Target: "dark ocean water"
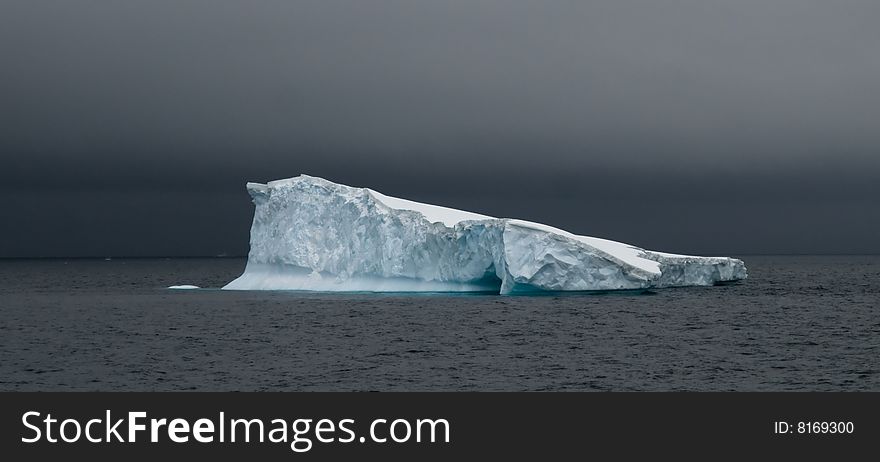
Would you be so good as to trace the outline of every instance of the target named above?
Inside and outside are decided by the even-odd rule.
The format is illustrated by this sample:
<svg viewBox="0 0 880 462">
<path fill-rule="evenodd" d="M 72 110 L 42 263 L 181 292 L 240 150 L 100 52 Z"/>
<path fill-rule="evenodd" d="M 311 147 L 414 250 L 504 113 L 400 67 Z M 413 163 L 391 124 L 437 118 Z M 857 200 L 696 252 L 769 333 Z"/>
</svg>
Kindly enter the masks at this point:
<svg viewBox="0 0 880 462">
<path fill-rule="evenodd" d="M 714 287 L 658 290 L 648 294 L 622 294 L 509 297 L 481 295 L 333 294 L 165 290 L 172 283 L 218 288 L 242 272 L 244 259 L 0 260 L 0 390 L 245 390 L 405 390 L 880 390 L 880 256 L 754 256 L 745 258 L 751 278 L 743 283 Z"/>
</svg>

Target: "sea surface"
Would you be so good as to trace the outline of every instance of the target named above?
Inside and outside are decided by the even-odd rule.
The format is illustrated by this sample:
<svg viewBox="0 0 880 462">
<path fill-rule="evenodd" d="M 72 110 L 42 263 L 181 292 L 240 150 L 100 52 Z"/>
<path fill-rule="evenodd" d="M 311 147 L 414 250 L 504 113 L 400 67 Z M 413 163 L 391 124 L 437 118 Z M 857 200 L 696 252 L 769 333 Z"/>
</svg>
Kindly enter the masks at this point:
<svg viewBox="0 0 880 462">
<path fill-rule="evenodd" d="M 880 256 L 746 256 L 750 279 L 733 285 L 655 290 L 651 292 L 528 296 L 413 294 L 338 294 L 217 291 L 242 272 L 246 260 L 233 258 L 196 259 L 0 260 L 0 390 L 164 391 L 169 390 L 239 391 L 362 390 L 366 391 L 673 390 L 880 390 Z M 196 284 L 202 290 L 167 290 L 173 284 Z"/>
</svg>

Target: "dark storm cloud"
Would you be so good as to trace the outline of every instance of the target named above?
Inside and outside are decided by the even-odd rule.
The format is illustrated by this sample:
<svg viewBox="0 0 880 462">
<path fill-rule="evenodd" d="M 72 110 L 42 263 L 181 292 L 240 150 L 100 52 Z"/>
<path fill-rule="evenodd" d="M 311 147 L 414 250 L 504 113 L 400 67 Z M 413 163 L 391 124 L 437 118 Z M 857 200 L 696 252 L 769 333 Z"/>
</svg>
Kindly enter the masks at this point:
<svg viewBox="0 0 880 462">
<path fill-rule="evenodd" d="M 0 8 L 0 198 L 3 202 L 0 255 L 203 254 L 246 251 L 249 208 L 241 186 L 245 180 L 268 180 L 304 172 L 402 195 L 498 215 L 539 219 L 580 232 L 671 250 L 711 252 L 876 252 L 880 215 L 880 27 L 880 3 L 873 1 L 764 0 L 716 1 L 221 1 L 30 1 L 5 1 Z"/>
</svg>

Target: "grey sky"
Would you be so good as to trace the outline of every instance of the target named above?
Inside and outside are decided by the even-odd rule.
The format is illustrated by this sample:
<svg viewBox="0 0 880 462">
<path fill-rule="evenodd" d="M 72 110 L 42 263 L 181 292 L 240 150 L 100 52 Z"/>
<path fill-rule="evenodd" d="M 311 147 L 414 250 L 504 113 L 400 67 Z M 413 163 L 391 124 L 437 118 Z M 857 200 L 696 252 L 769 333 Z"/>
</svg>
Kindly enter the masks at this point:
<svg viewBox="0 0 880 462">
<path fill-rule="evenodd" d="M 574 231 L 671 251 L 711 253 L 788 252 L 880 252 L 880 2 L 799 0 L 509 1 L 73 1 L 4 1 L 0 6 L 0 196 L 0 256 L 245 253 L 251 210 L 242 184 L 308 173 L 397 195 L 503 216 L 541 220 Z"/>
</svg>

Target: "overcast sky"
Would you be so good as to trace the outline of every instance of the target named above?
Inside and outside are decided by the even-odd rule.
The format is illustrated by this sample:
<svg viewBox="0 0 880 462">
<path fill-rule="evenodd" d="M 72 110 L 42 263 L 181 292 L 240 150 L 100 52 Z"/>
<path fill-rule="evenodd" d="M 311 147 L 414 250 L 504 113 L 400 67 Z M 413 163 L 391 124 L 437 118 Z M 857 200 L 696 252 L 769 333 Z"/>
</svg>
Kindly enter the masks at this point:
<svg viewBox="0 0 880 462">
<path fill-rule="evenodd" d="M 399 196 L 501 216 L 531 219 L 571 230 L 664 251 L 738 255 L 752 253 L 880 253 L 880 1 L 819 0 L 383 1 L 79 0 L 75 1 L 3 0 L 0 13 L 0 256 L 245 255 L 253 210 L 243 184 L 306 173 Z"/>
</svg>

